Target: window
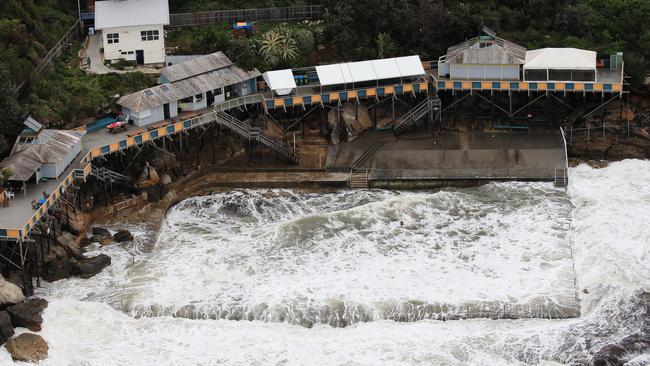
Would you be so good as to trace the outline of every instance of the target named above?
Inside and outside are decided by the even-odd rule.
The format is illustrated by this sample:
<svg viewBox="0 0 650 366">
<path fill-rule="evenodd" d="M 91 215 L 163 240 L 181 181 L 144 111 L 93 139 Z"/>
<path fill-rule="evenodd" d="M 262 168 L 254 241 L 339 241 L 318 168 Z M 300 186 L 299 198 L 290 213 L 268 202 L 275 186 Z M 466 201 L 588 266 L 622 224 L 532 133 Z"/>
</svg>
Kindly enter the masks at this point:
<svg viewBox="0 0 650 366">
<path fill-rule="evenodd" d="M 222 88 L 218 88 L 218 89 L 213 90 L 213 95 L 217 96 L 223 94 L 223 90 Z"/>
<path fill-rule="evenodd" d="M 159 40 L 159 31 L 157 30 L 152 30 L 148 31 L 141 31 L 141 39 L 142 41 L 146 41 Z"/>
<path fill-rule="evenodd" d="M 193 97 L 186 97 L 188 98 L 184 98 L 179 101 L 179 103 L 184 103 L 182 104 L 188 103 L 192 103 L 193 101 Z"/>
<path fill-rule="evenodd" d="M 107 35 L 107 43 L 110 44 L 118 44 L 119 42 L 119 33 L 110 33 L 108 34 Z"/>
<path fill-rule="evenodd" d="M 194 97 L 195 99 L 195 103 L 201 102 L 203 99 L 203 94 L 198 94 Z"/>
</svg>

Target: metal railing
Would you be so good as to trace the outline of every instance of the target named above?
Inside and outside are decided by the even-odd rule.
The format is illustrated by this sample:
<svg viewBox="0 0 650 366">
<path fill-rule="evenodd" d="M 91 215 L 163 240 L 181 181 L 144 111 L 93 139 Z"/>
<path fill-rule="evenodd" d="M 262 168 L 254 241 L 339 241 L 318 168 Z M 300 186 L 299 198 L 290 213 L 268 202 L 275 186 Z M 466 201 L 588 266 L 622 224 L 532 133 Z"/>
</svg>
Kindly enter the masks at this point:
<svg viewBox="0 0 650 366">
<path fill-rule="evenodd" d="M 323 5 L 304 5 L 304 6 L 246 9 L 224 10 L 174 14 L 170 14 L 170 27 L 201 26 L 225 22 L 231 23 L 239 21 L 285 21 L 308 20 L 320 19 L 323 12 Z"/>
<path fill-rule="evenodd" d="M 41 76 L 48 67 L 52 65 L 53 61 L 57 59 L 70 45 L 73 37 L 80 35 L 80 22 L 78 19 L 74 24 L 50 50 L 36 67 L 34 73 L 34 77 L 37 78 Z M 29 80 L 24 80 L 18 85 L 14 91 L 17 94 L 21 92 L 28 83 Z"/>
<path fill-rule="evenodd" d="M 258 93 L 256 94 L 252 94 L 220 102 L 214 104 L 215 111 L 219 112 L 220 111 L 224 111 L 249 105 L 257 104 L 261 104 L 264 99 L 262 95 Z"/>
</svg>

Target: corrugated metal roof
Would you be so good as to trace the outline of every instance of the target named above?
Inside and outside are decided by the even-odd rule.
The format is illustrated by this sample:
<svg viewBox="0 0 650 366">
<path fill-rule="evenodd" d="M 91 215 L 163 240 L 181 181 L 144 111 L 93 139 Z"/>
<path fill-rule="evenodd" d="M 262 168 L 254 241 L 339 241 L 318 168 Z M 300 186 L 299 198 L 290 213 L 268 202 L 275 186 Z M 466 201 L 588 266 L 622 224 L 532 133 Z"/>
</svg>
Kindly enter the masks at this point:
<svg viewBox="0 0 650 366">
<path fill-rule="evenodd" d="M 233 65 L 171 83 L 164 84 L 160 85 L 124 96 L 117 101 L 119 105 L 137 112 L 144 110 L 151 109 L 158 106 L 226 86 L 236 84 L 262 75 L 258 70 L 248 71 L 243 70 Z"/>
<path fill-rule="evenodd" d="M 494 38 L 488 45 L 478 37 L 477 37 L 448 48 L 446 56 L 441 57 L 445 63 L 458 64 L 523 64 L 526 56 L 526 48 L 498 37 Z"/>
<path fill-rule="evenodd" d="M 127 95 L 122 97 L 118 100 L 118 104 L 124 107 L 137 112 L 144 110 L 150 109 L 156 106 L 160 106 L 184 98 L 175 94 L 175 88 L 170 84 L 162 84 Z"/>
<path fill-rule="evenodd" d="M 37 133 L 43 128 L 43 125 L 41 124 L 30 116 L 28 116 L 23 123 L 26 127 Z"/>
<path fill-rule="evenodd" d="M 169 25 L 170 23 L 168 0 L 109 0 L 105 1 L 95 1 L 95 29 L 100 30 L 110 28 L 146 25 Z"/>
<path fill-rule="evenodd" d="M 211 54 L 195 58 L 163 68 L 161 75 L 166 78 L 169 82 L 173 82 L 185 79 L 205 73 L 227 67 L 232 65 L 232 63 L 224 53 L 220 51 Z"/>
<path fill-rule="evenodd" d="M 18 181 L 27 181 L 43 163 L 55 163 L 63 161 L 65 156 L 80 142 L 84 133 L 79 131 L 69 130 L 43 130 L 38 137 L 33 143 L 17 143 L 14 147 L 10 156 L 5 159 L 0 163 L 0 167 L 5 168 L 9 168 L 14 174 L 8 179 Z"/>
</svg>

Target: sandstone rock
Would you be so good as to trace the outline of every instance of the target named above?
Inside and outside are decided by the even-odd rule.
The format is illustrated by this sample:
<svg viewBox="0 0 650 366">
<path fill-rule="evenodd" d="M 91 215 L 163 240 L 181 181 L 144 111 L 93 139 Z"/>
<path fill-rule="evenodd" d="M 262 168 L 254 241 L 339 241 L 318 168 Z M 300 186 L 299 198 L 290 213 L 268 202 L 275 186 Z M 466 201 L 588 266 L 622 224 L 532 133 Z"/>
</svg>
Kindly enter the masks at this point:
<svg viewBox="0 0 650 366">
<path fill-rule="evenodd" d="M 127 230 L 119 230 L 115 235 L 114 233 L 113 239 L 117 242 L 124 242 L 133 240 L 133 237 L 131 233 Z"/>
<path fill-rule="evenodd" d="M 68 254 L 72 257 L 79 258 L 83 258 L 83 252 L 79 246 L 79 242 L 75 236 L 64 231 L 61 235 L 57 236 L 57 243 L 65 249 Z"/>
<path fill-rule="evenodd" d="M 70 277 L 72 274 L 74 267 L 73 262 L 68 259 L 61 260 L 55 259 L 57 260 L 52 260 L 46 264 L 44 274 L 44 279 L 49 282 L 52 282 Z"/>
<path fill-rule="evenodd" d="M 98 256 L 75 262 L 75 271 L 81 278 L 87 279 L 92 277 L 100 272 L 105 268 L 111 264 L 111 258 L 103 253 Z"/>
<path fill-rule="evenodd" d="M 21 289 L 16 285 L 8 281 L 0 274 L 0 305 L 15 304 L 22 302 L 25 298 Z"/>
<path fill-rule="evenodd" d="M 91 242 L 96 242 L 103 246 L 110 245 L 113 241 L 113 237 L 111 236 L 94 236 L 90 238 Z"/>
<path fill-rule="evenodd" d="M 28 333 L 24 333 L 16 337 L 8 340 L 5 346 L 7 350 L 11 355 L 14 360 L 36 363 L 47 358 L 49 347 L 42 337 L 36 334 Z"/>
<path fill-rule="evenodd" d="M 42 322 L 42 313 L 49 303 L 46 300 L 38 298 L 31 298 L 16 305 L 8 307 L 7 310 L 11 318 L 13 325 L 17 327 L 25 327 L 33 331 L 40 331 Z"/>
<path fill-rule="evenodd" d="M 160 182 L 163 185 L 167 185 L 171 183 L 172 182 L 171 178 L 169 174 L 166 173 L 162 175 Z"/>
<path fill-rule="evenodd" d="M 14 335 L 14 327 L 11 321 L 9 314 L 5 311 L 0 311 L 0 345 L 4 344 L 5 341 Z"/>
<path fill-rule="evenodd" d="M 99 227 L 93 227 L 92 230 L 92 235 L 95 236 L 112 236 L 109 230 Z"/>
<path fill-rule="evenodd" d="M 607 152 L 607 158 L 611 160 L 636 159 L 646 159 L 646 152 L 642 149 L 638 147 L 621 143 L 612 146 Z"/>
</svg>

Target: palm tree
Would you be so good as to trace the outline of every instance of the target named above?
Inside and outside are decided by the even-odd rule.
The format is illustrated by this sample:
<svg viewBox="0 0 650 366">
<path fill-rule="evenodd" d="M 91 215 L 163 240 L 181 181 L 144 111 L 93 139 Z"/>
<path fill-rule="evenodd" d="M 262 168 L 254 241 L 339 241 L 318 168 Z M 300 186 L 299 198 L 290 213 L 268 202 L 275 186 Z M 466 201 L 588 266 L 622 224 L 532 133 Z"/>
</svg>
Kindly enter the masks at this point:
<svg viewBox="0 0 650 366">
<path fill-rule="evenodd" d="M 261 39 L 259 51 L 261 56 L 268 65 L 272 67 L 282 64 L 289 64 L 298 57 L 298 51 L 295 39 L 290 30 L 283 25 L 279 25 L 275 29 L 264 34 Z"/>
</svg>

